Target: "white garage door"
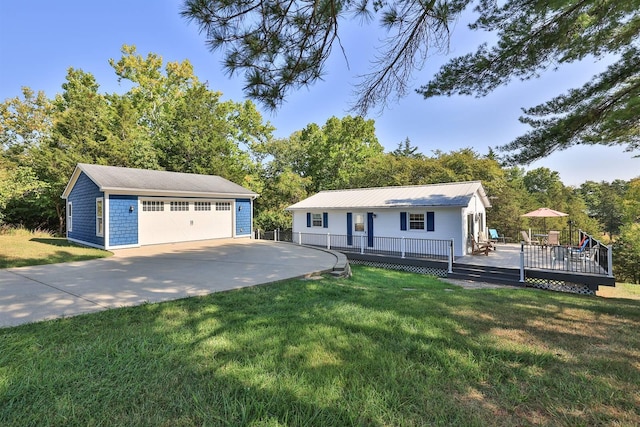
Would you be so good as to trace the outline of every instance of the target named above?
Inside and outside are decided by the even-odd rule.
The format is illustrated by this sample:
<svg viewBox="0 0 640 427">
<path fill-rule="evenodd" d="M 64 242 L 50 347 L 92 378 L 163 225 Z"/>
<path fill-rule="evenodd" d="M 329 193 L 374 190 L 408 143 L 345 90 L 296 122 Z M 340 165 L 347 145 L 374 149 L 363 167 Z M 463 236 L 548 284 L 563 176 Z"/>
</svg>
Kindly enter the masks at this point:
<svg viewBox="0 0 640 427">
<path fill-rule="evenodd" d="M 141 199 L 139 215 L 139 243 L 142 245 L 177 242 L 232 237 L 232 214 L 233 205 L 232 201 L 215 200 L 156 199 Z"/>
</svg>

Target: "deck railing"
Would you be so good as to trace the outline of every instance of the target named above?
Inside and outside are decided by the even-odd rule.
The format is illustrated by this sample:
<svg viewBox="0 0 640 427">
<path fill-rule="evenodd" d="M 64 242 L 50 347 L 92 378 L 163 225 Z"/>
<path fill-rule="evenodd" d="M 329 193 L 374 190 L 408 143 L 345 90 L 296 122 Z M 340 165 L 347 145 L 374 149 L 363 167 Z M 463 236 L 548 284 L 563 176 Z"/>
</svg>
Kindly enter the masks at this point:
<svg viewBox="0 0 640 427">
<path fill-rule="evenodd" d="M 522 242 L 522 248 L 524 264 L 523 268 L 530 268 L 601 275 L 605 275 L 609 277 L 613 277 L 612 261 L 612 254 L 611 247 L 603 244 L 599 241 L 581 230 L 579 230 L 578 235 L 583 242 L 587 239 L 586 243 L 581 246 L 559 245 L 552 246 L 532 245 L 526 245 Z"/>
<path fill-rule="evenodd" d="M 364 254 L 373 254 L 404 258 L 415 258 L 431 260 L 448 261 L 450 273 L 452 271 L 454 260 L 454 245 L 453 240 L 424 239 L 389 237 L 375 237 L 371 240 L 365 235 L 350 236 L 334 234 L 294 233 L 290 230 L 276 230 L 268 232 L 258 230 L 255 237 L 259 239 L 281 241 L 336 250 L 343 252 L 352 252 Z M 550 246 L 526 245 L 522 241 L 520 256 L 521 281 L 523 281 L 525 269 L 539 269 L 560 272 L 580 273 L 613 277 L 611 247 L 603 244 L 586 233 L 578 231 L 580 238 L 586 237 L 590 239 L 582 250 L 575 246 L 564 245 Z"/>
<path fill-rule="evenodd" d="M 272 232 L 265 232 L 258 230 L 255 238 L 266 240 L 284 241 L 303 245 L 320 247 L 339 251 L 392 256 L 403 258 L 416 258 L 454 262 L 453 240 L 407 238 L 403 237 L 385 237 L 375 236 L 371 239 L 364 235 L 352 235 L 352 236 L 328 233 L 324 234 L 295 232 L 276 230 Z"/>
</svg>

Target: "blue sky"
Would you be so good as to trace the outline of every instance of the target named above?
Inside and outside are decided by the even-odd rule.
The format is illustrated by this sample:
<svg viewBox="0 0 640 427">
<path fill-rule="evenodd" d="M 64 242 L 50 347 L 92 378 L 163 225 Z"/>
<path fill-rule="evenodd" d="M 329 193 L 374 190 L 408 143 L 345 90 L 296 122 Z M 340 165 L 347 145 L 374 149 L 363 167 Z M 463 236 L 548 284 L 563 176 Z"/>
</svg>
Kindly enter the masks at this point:
<svg viewBox="0 0 640 427">
<path fill-rule="evenodd" d="M 190 60 L 200 80 L 208 82 L 210 89 L 223 92 L 224 99 L 243 100 L 242 77 L 229 78 L 220 68 L 221 56 L 209 52 L 196 26 L 180 17 L 181 0 L 128 1 L 114 0 L 108 2 L 35 0 L 18 2 L 0 0 L 0 100 L 19 95 L 22 86 L 45 91 L 49 98 L 60 92 L 68 67 L 79 68 L 96 76 L 101 92 L 122 92 L 126 89 L 120 85 L 107 59 L 119 59 L 122 44 L 136 44 L 139 53 L 155 52 L 168 61 Z M 423 153 L 429 155 L 435 150 L 448 151 L 469 147 L 484 155 L 490 147 L 499 146 L 526 132 L 527 127 L 519 123 L 520 108 L 534 106 L 571 87 L 582 85 L 595 73 L 603 69 L 603 65 L 586 61 L 543 75 L 540 79 L 524 82 L 516 81 L 484 98 L 460 97 L 425 99 L 413 92 L 381 113 L 374 112 L 368 117 L 375 120 L 378 139 L 389 152 L 406 138 Z M 342 117 L 348 114 L 356 77 L 366 72 L 379 38 L 376 27 L 360 27 L 355 20 L 343 25 L 342 42 L 349 60 L 348 65 L 339 49 L 335 49 L 329 61 L 325 78 L 311 87 L 290 94 L 284 106 L 275 112 L 262 111 L 263 117 L 276 127 L 276 136 L 285 137 L 311 123 L 324 124 L 330 116 Z M 634 158 L 621 147 L 582 146 L 556 153 L 527 167 L 546 167 L 559 172 L 564 185 L 578 185 L 587 180 L 631 179 L 640 175 L 640 158 Z M 450 56 L 463 54 L 473 50 L 486 36 L 468 31 L 462 19 L 454 29 Z M 428 81 L 447 57 L 434 55 L 414 77 L 413 84 L 416 88 Z"/>
</svg>

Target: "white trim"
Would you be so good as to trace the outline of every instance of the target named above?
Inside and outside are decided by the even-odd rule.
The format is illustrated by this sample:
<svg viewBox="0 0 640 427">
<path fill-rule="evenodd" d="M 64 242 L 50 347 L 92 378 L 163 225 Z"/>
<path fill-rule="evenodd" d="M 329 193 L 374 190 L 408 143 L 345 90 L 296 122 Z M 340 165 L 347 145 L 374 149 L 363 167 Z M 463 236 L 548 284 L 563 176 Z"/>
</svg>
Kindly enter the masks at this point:
<svg viewBox="0 0 640 427">
<path fill-rule="evenodd" d="M 104 237 L 105 231 L 105 221 L 104 217 L 105 215 L 104 196 L 95 198 L 95 205 L 96 209 L 95 214 L 95 226 L 96 236 L 100 237 Z M 102 232 L 100 232 L 99 222 L 98 219 L 102 219 Z M 98 214 L 98 204 L 99 202 L 102 208 L 99 217 Z"/>
<path fill-rule="evenodd" d="M 138 248 L 142 246 L 138 244 L 128 244 L 126 245 L 118 245 L 106 247 L 105 250 L 120 249 Z"/>
<path fill-rule="evenodd" d="M 104 200 L 103 203 L 103 230 L 104 244 L 105 248 L 109 247 L 109 220 L 108 222 L 110 204 L 109 203 L 109 193 L 103 193 Z"/>
<path fill-rule="evenodd" d="M 66 228 L 67 233 L 72 232 L 73 220 L 73 202 L 71 201 L 67 201 L 66 211 L 67 229 Z"/>
<path fill-rule="evenodd" d="M 67 240 L 75 243 L 80 244 L 84 246 L 87 246 L 96 248 L 106 250 L 105 247 L 100 245 L 89 242 L 84 241 L 68 237 Z"/>
<path fill-rule="evenodd" d="M 252 240 L 254 236 L 254 226 L 253 222 L 254 216 L 254 207 L 253 200 L 255 199 L 250 199 L 250 232 L 249 236 Z"/>
<path fill-rule="evenodd" d="M 231 206 L 232 214 L 232 225 L 231 223 L 232 231 L 232 238 L 234 239 L 238 237 L 237 230 L 237 214 L 238 210 L 237 199 L 233 199 Z"/>
<path fill-rule="evenodd" d="M 80 168 L 76 165 L 74 171 L 61 196 L 61 198 L 66 199 L 67 199 L 76 183 L 79 177 L 81 172 Z"/>
<path fill-rule="evenodd" d="M 120 188 L 100 187 L 100 191 L 109 192 L 110 194 L 123 195 L 135 195 L 139 197 L 163 197 L 178 198 L 182 197 L 189 198 L 229 198 L 227 199 L 244 198 L 254 199 L 258 196 L 254 193 L 250 194 L 232 193 L 204 192 L 193 192 L 185 191 L 177 192 L 173 191 L 144 189 L 128 188 Z"/>
</svg>

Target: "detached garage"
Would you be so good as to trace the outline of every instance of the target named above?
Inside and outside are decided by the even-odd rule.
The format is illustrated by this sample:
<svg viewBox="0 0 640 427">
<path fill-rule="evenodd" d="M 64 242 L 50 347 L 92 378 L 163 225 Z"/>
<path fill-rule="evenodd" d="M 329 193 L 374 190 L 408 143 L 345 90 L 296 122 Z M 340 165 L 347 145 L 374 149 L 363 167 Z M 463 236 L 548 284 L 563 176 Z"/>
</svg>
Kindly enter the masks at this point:
<svg viewBox="0 0 640 427">
<path fill-rule="evenodd" d="M 146 245 L 223 238 L 250 238 L 252 234 L 253 200 L 259 195 L 219 176 L 191 174 L 85 164 L 78 164 L 62 196 L 66 201 L 67 239 L 85 245 L 106 249 L 126 248 Z"/>
</svg>

